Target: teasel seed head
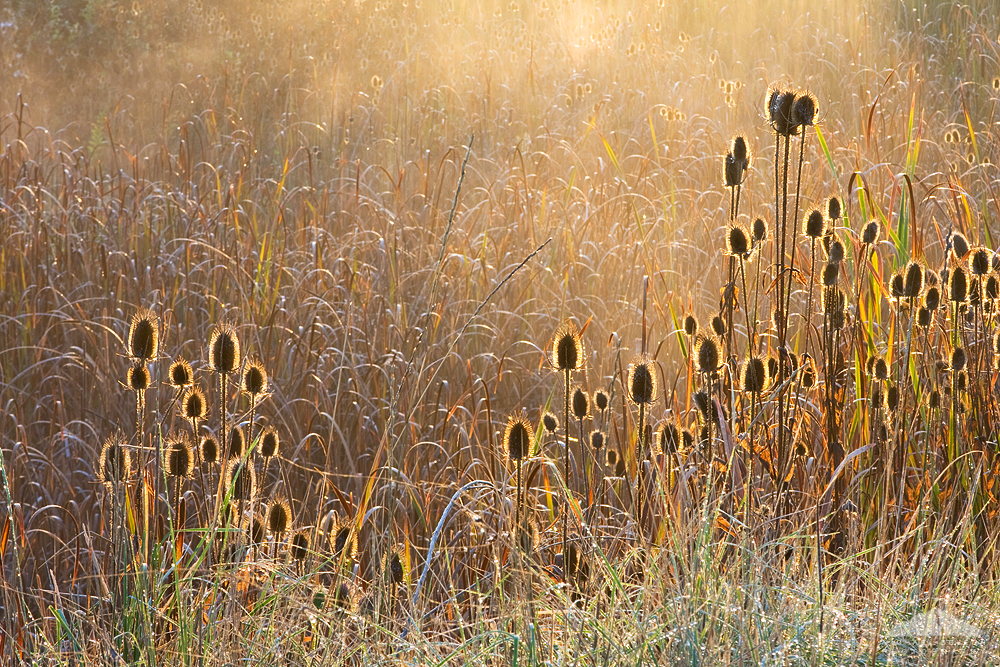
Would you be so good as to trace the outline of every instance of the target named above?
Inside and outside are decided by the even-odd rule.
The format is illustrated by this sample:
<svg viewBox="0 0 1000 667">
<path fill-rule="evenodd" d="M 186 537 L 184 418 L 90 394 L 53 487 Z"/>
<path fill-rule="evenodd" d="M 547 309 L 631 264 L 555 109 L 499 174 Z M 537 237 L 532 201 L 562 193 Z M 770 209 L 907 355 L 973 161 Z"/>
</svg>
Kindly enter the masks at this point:
<svg viewBox="0 0 1000 667">
<path fill-rule="evenodd" d="M 354 613 L 357 609 L 358 603 L 358 596 L 356 587 L 349 579 L 339 579 L 332 587 L 329 597 L 335 607 L 341 611 L 350 614 Z"/>
<path fill-rule="evenodd" d="M 894 300 L 901 300 L 905 295 L 905 280 L 901 271 L 896 271 L 893 275 L 890 281 L 890 294 Z"/>
<path fill-rule="evenodd" d="M 872 374 L 878 381 L 885 382 L 888 378 L 888 365 L 886 361 L 883 357 L 879 357 L 874 360 Z"/>
<path fill-rule="evenodd" d="M 961 303 L 966 301 L 968 297 L 968 276 L 966 270 L 961 266 L 957 266 L 950 272 L 949 291 L 949 300 Z"/>
<path fill-rule="evenodd" d="M 206 435 L 201 440 L 199 447 L 199 456 L 202 463 L 211 464 L 218 462 L 218 443 L 215 437 L 210 435 Z"/>
<path fill-rule="evenodd" d="M 728 255 L 736 257 L 744 257 L 749 254 L 750 249 L 749 236 L 746 229 L 738 223 L 730 224 L 727 234 L 727 246 L 726 251 Z"/>
<path fill-rule="evenodd" d="M 241 501 L 245 503 L 251 501 L 256 493 L 256 477 L 253 465 L 249 462 L 243 462 L 234 459 L 229 461 L 226 472 L 226 486 L 231 489 L 230 496 L 232 501 Z"/>
<path fill-rule="evenodd" d="M 158 350 L 158 318 L 152 311 L 146 308 L 140 308 L 133 317 L 128 334 L 128 345 L 129 355 L 134 361 L 147 362 L 156 358 Z"/>
<path fill-rule="evenodd" d="M 523 418 L 510 416 L 504 431 L 503 440 L 503 449 L 510 461 L 520 461 L 525 458 L 529 457 L 534 445 L 534 435 L 530 423 Z"/>
<path fill-rule="evenodd" d="M 395 585 L 407 583 L 409 578 L 409 560 L 407 556 L 405 546 L 397 543 L 383 556 L 382 563 L 382 569 L 385 580 L 390 584 Z"/>
<path fill-rule="evenodd" d="M 226 458 L 230 460 L 242 458 L 246 447 L 246 440 L 244 431 L 238 424 L 231 429 L 227 443 L 228 449 Z"/>
<path fill-rule="evenodd" d="M 904 276 L 904 296 L 907 298 L 915 298 L 919 297 L 923 289 L 924 276 L 922 267 L 918 262 L 911 260 L 906 266 Z"/>
<path fill-rule="evenodd" d="M 591 434 L 591 446 L 596 453 L 603 448 L 605 444 L 605 435 L 602 431 L 598 430 L 594 430 Z"/>
<path fill-rule="evenodd" d="M 984 297 L 990 300 L 995 300 L 1000 298 L 1000 281 L 995 273 L 992 273 L 986 277 L 983 289 Z"/>
<path fill-rule="evenodd" d="M 253 546 L 258 546 L 264 542 L 265 533 L 264 520 L 256 513 L 251 520 L 247 535 L 249 544 Z"/>
<path fill-rule="evenodd" d="M 123 435 L 119 433 L 109 437 L 103 444 L 99 458 L 97 469 L 98 481 L 104 484 L 110 490 L 114 484 L 123 482 L 129 479 L 132 471 L 131 464 L 131 456 L 125 445 L 125 440 Z"/>
<path fill-rule="evenodd" d="M 794 99 L 791 116 L 792 122 L 797 126 L 809 126 L 814 125 L 817 116 L 818 104 L 816 97 L 812 93 L 806 92 L 800 92 Z"/>
<path fill-rule="evenodd" d="M 254 359 L 249 362 L 243 370 L 241 388 L 242 392 L 256 399 L 266 392 L 268 387 L 268 379 L 266 371 L 259 360 Z"/>
<path fill-rule="evenodd" d="M 758 245 L 767 239 L 767 223 L 761 218 L 756 218 L 753 223 L 752 230 L 754 245 Z"/>
<path fill-rule="evenodd" d="M 916 322 L 919 327 L 925 328 L 929 327 L 932 321 L 932 314 L 926 307 L 922 306 L 917 309 L 917 320 Z"/>
<path fill-rule="evenodd" d="M 683 328 L 686 334 L 687 335 L 693 338 L 697 333 L 699 328 L 697 320 L 693 314 L 689 314 L 685 316 L 683 323 Z"/>
<path fill-rule="evenodd" d="M 596 390 L 594 393 L 594 404 L 599 412 L 603 412 L 608 409 L 609 403 L 609 396 L 604 390 Z"/>
<path fill-rule="evenodd" d="M 260 442 L 260 454 L 265 460 L 269 460 L 278 455 L 280 444 L 279 435 L 277 429 L 272 425 L 268 425 L 262 432 Z"/>
<path fill-rule="evenodd" d="M 803 232 L 806 237 L 814 239 L 819 239 L 825 234 L 826 228 L 826 220 L 822 213 L 818 210 L 814 209 L 807 216 L 803 222 Z"/>
<path fill-rule="evenodd" d="M 726 187 L 735 187 L 741 184 L 744 172 L 740 163 L 735 158 L 731 152 L 725 156 L 723 164 L 723 178 Z"/>
<path fill-rule="evenodd" d="M 895 414 L 899 403 L 899 389 L 897 385 L 893 384 L 889 384 L 886 389 L 886 408 L 890 414 Z"/>
<path fill-rule="evenodd" d="M 657 391 L 657 383 L 655 369 L 651 360 L 646 355 L 635 358 L 629 366 L 627 380 L 627 397 L 634 405 L 649 405 L 655 400 Z"/>
<path fill-rule="evenodd" d="M 169 369 L 169 384 L 175 388 L 180 389 L 185 388 L 193 384 L 193 370 L 190 363 L 182 358 L 178 358 L 171 365 Z"/>
<path fill-rule="evenodd" d="M 553 435 L 558 429 L 559 425 L 559 421 L 555 414 L 551 412 L 547 412 L 543 415 L 542 420 L 543 426 L 546 432 Z"/>
<path fill-rule="evenodd" d="M 752 157 L 747 145 L 746 138 L 741 134 L 737 134 L 732 138 L 731 145 L 731 152 L 735 160 L 744 172 L 750 167 Z"/>
<path fill-rule="evenodd" d="M 740 387 L 743 392 L 761 394 L 766 386 L 768 381 L 767 366 L 763 359 L 756 357 L 750 357 L 744 364 L 742 369 Z"/>
<path fill-rule="evenodd" d="M 188 388 L 183 397 L 181 403 L 181 412 L 184 419 L 192 423 L 206 419 L 207 413 L 207 402 L 203 390 L 199 387 L 193 386 Z"/>
<path fill-rule="evenodd" d="M 576 419 L 584 419 L 590 415 L 590 395 L 578 386 L 573 392 L 571 402 L 572 410 L 573 414 Z"/>
<path fill-rule="evenodd" d="M 967 357 L 963 347 L 957 347 L 952 351 L 951 366 L 953 371 L 958 372 L 965 369 L 967 361 Z"/>
<path fill-rule="evenodd" d="M 976 276 L 983 276 L 990 272 L 990 251 L 980 245 L 972 250 L 969 260 L 969 269 L 972 274 Z"/>
<path fill-rule="evenodd" d="M 965 236 L 959 232 L 953 232 L 949 237 L 947 246 L 951 249 L 957 259 L 961 260 L 967 256 L 970 250 L 969 244 Z"/>
<path fill-rule="evenodd" d="M 349 517 L 343 517 L 335 522 L 330 533 L 329 538 L 330 547 L 333 557 L 339 561 L 343 559 L 344 562 L 353 562 L 357 560 L 358 550 L 358 545 L 357 534 L 355 530 L 354 522 Z"/>
<path fill-rule="evenodd" d="M 566 546 L 563 562 L 565 578 L 569 580 L 574 578 L 578 570 L 581 560 L 582 554 L 575 535 L 574 535 Z"/>
<path fill-rule="evenodd" d="M 721 338 L 726 335 L 728 329 L 724 319 L 719 314 L 713 317 L 711 323 L 712 329 L 715 335 Z"/>
<path fill-rule="evenodd" d="M 550 345 L 550 363 L 555 370 L 579 370 L 583 368 L 585 354 L 580 333 L 572 322 L 566 322 L 557 329 Z"/>
<path fill-rule="evenodd" d="M 842 213 L 840 200 L 835 195 L 828 200 L 828 215 L 829 219 L 835 221 L 840 219 Z"/>
<path fill-rule="evenodd" d="M 659 450 L 665 454 L 673 455 L 680 449 L 682 436 L 678 425 L 672 421 L 667 421 L 660 425 L 656 432 L 656 445 Z"/>
<path fill-rule="evenodd" d="M 936 286 L 931 286 L 926 291 L 924 295 L 924 305 L 926 309 L 932 312 L 936 311 L 940 304 L 940 289 Z"/>
<path fill-rule="evenodd" d="M 192 446 L 185 435 L 174 434 L 167 440 L 167 446 L 163 454 L 163 466 L 167 475 L 172 477 L 187 478 L 192 477 L 195 460 L 195 456 Z"/>
<path fill-rule="evenodd" d="M 801 383 L 804 389 L 810 389 L 816 385 L 816 374 L 815 365 L 812 359 L 808 354 L 803 354 L 802 365 Z"/>
<path fill-rule="evenodd" d="M 769 90 L 768 105 L 768 117 L 773 130 L 780 136 L 789 136 L 797 133 L 797 125 L 792 120 L 792 112 L 795 100 L 795 91 L 780 89 L 773 87 Z"/>
<path fill-rule="evenodd" d="M 606 457 L 605 462 L 607 467 L 613 471 L 615 470 L 618 462 L 618 452 L 616 448 L 609 447 L 606 451 Z"/>
<path fill-rule="evenodd" d="M 825 265 L 822 276 L 823 285 L 827 287 L 836 286 L 839 280 L 840 266 L 838 263 L 830 262 Z"/>
<path fill-rule="evenodd" d="M 234 327 L 228 323 L 224 323 L 213 328 L 209 343 L 209 365 L 213 372 L 221 374 L 231 374 L 236 371 L 240 364 L 240 344 Z"/>
<path fill-rule="evenodd" d="M 290 505 L 286 499 L 282 497 L 276 496 L 272 500 L 267 509 L 267 527 L 270 532 L 278 538 L 291 528 L 292 521 Z"/>
<path fill-rule="evenodd" d="M 703 373 L 709 374 L 717 372 L 720 365 L 720 352 L 718 340 L 713 336 L 698 335 L 695 344 L 695 353 L 699 371 Z"/>
<path fill-rule="evenodd" d="M 517 527 L 518 545 L 523 552 L 527 554 L 532 554 L 539 543 L 539 529 L 538 524 L 533 516 L 529 516 L 525 524 Z"/>
<path fill-rule="evenodd" d="M 874 219 L 868 222 L 863 229 L 862 236 L 862 243 L 865 245 L 874 245 L 879 240 L 880 234 L 880 223 Z"/>
<path fill-rule="evenodd" d="M 829 263 L 840 264 L 843 262 L 845 255 L 845 249 L 843 244 L 840 240 L 833 240 L 830 244 L 827 254 Z"/>
<path fill-rule="evenodd" d="M 299 529 L 293 536 L 289 546 L 291 555 L 294 560 L 301 563 L 305 560 L 308 555 L 310 546 L 310 538 L 308 529 Z"/>
<path fill-rule="evenodd" d="M 968 376 L 966 370 L 962 370 L 955 373 L 953 377 L 953 383 L 955 392 L 965 392 L 968 386 Z"/>
<path fill-rule="evenodd" d="M 130 365 L 127 374 L 127 382 L 130 389 L 138 392 L 142 392 L 148 389 L 151 380 L 149 371 L 144 362 L 140 361 Z"/>
</svg>

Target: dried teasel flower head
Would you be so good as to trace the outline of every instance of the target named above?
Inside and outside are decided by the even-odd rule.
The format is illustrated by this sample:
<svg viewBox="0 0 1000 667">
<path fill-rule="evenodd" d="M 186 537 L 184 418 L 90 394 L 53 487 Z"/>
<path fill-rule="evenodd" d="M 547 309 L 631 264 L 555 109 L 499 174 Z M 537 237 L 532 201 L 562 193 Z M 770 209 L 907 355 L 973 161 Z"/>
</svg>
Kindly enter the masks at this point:
<svg viewBox="0 0 1000 667">
<path fill-rule="evenodd" d="M 140 308 L 133 317 L 128 334 L 127 343 L 129 355 L 133 360 L 147 362 L 152 360 L 157 356 L 158 348 L 158 318 L 152 311 L 146 308 Z"/>
<path fill-rule="evenodd" d="M 607 392 L 599 389 L 594 392 L 594 396 L 593 398 L 595 406 L 599 412 L 603 412 L 608 409 L 609 403 L 609 396 Z"/>
<path fill-rule="evenodd" d="M 546 412 L 542 418 L 543 427 L 548 434 L 554 434 L 558 429 L 559 425 L 559 421 L 555 414 L 551 412 Z"/>
<path fill-rule="evenodd" d="M 149 371 L 144 362 L 138 361 L 131 365 L 127 372 L 127 384 L 132 391 L 141 392 L 148 390 L 151 380 Z"/>
<path fill-rule="evenodd" d="M 182 358 L 177 358 L 171 365 L 168 372 L 170 385 L 178 389 L 183 389 L 193 384 L 193 370 L 190 363 Z"/>
<path fill-rule="evenodd" d="M 573 416 L 577 419 L 584 419 L 590 415 L 590 399 L 589 394 L 580 387 L 576 387 L 572 394 L 571 405 Z"/>
<path fill-rule="evenodd" d="M 109 489 L 116 485 L 129 479 L 132 471 L 130 453 L 126 447 L 124 437 L 120 432 L 109 437 L 103 444 L 98 461 L 97 472 L 98 481 L 102 483 Z"/>
<path fill-rule="evenodd" d="M 291 528 L 292 521 L 290 505 L 284 497 L 275 496 L 272 500 L 267 509 L 266 521 L 268 530 L 274 535 L 279 537 Z"/>
<path fill-rule="evenodd" d="M 163 453 L 163 464 L 164 470 L 169 477 L 190 478 L 193 472 L 195 460 L 195 453 L 186 435 L 174 434 L 167 439 L 166 447 Z"/>
<path fill-rule="evenodd" d="M 655 400 L 657 392 L 657 383 L 655 369 L 651 360 L 646 356 L 640 356 L 635 358 L 628 368 L 626 396 L 634 405 L 648 405 Z"/>
<path fill-rule="evenodd" d="M 268 374 L 259 360 L 253 359 L 246 366 L 243 371 L 241 379 L 241 391 L 255 399 L 257 399 L 266 392 L 268 387 Z"/>
<path fill-rule="evenodd" d="M 230 323 L 224 323 L 213 328 L 209 342 L 209 365 L 213 372 L 224 374 L 231 374 L 236 371 L 240 364 L 240 344 L 234 328 Z"/>
<path fill-rule="evenodd" d="M 509 416 L 503 435 L 503 450 L 511 461 L 520 461 L 529 456 L 534 446 L 534 435 L 530 423 L 524 418 Z"/>
<path fill-rule="evenodd" d="M 585 354 L 580 333 L 573 323 L 565 323 L 557 330 L 549 346 L 549 362 L 555 370 L 568 370 L 575 371 L 583 368 Z"/>
<path fill-rule="evenodd" d="M 263 431 L 260 438 L 260 454 L 266 461 L 278 455 L 280 444 L 278 432 L 276 428 L 272 425 L 268 425 Z"/>
<path fill-rule="evenodd" d="M 181 406 L 181 411 L 183 418 L 193 423 L 205 419 L 207 415 L 207 402 L 203 391 L 200 387 L 194 386 L 186 391 L 182 399 Z"/>
</svg>

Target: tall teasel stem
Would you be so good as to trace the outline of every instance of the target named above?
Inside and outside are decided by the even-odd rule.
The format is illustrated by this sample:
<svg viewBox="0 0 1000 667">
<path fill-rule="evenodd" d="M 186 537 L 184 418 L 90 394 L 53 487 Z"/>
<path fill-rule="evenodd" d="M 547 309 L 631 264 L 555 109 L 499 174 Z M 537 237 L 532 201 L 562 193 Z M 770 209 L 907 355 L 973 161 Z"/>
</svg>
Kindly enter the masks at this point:
<svg viewBox="0 0 1000 667">
<path fill-rule="evenodd" d="M 555 369 L 563 372 L 564 386 L 564 424 L 565 440 L 564 463 L 564 486 L 565 492 L 563 522 L 563 548 L 567 546 L 568 528 L 568 515 L 570 508 L 570 481 L 569 474 L 570 430 L 569 414 L 570 394 L 570 383 L 571 371 L 583 369 L 585 353 L 580 334 L 573 323 L 565 323 L 556 332 L 549 346 L 549 363 Z"/>
<path fill-rule="evenodd" d="M 220 421 L 220 441 L 219 456 L 224 460 L 228 458 L 229 448 L 227 444 L 227 434 L 225 414 L 227 376 L 236 371 L 240 364 L 240 345 L 234 328 L 231 324 L 225 323 L 215 327 L 212 332 L 209 343 L 209 365 L 212 371 L 220 375 L 219 415 Z M 213 523 L 213 540 L 222 512 L 223 493 L 226 475 L 220 474 L 219 486 L 217 494 Z"/>
<path fill-rule="evenodd" d="M 655 370 L 652 362 L 646 355 L 641 355 L 633 360 L 629 366 L 626 387 L 626 394 L 631 403 L 637 406 L 639 411 L 638 428 L 636 439 L 636 477 L 635 520 L 637 524 L 639 535 L 642 531 L 643 465 L 643 460 L 647 444 L 645 440 L 645 409 L 655 400 L 657 388 Z"/>
</svg>

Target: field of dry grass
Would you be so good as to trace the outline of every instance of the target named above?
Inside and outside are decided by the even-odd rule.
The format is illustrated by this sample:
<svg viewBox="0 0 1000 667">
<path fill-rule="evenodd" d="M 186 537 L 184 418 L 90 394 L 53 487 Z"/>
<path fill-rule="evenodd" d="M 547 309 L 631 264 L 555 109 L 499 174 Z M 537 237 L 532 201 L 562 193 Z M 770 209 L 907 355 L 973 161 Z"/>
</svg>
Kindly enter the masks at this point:
<svg viewBox="0 0 1000 667">
<path fill-rule="evenodd" d="M 994 664 L 1000 643 L 998 402 L 1000 235 L 1000 19 L 987 1 L 869 7 L 843 0 L 827 3 L 527 2 L 139 0 L 16 1 L 1 11 L 0 131 L 0 662 L 48 664 L 412 664 Z M 898 636 L 899 623 L 938 608 L 975 626 L 943 640 Z M 751 153 L 747 170 L 723 171 L 738 133 Z M 816 117 L 773 104 L 788 89 L 788 103 L 816 99 Z M 186 417 L 193 385 L 204 390 L 205 412 Z M 820 211 L 813 240 L 802 229 L 810 211 Z M 201 446 L 213 437 L 224 467 Z"/>
</svg>

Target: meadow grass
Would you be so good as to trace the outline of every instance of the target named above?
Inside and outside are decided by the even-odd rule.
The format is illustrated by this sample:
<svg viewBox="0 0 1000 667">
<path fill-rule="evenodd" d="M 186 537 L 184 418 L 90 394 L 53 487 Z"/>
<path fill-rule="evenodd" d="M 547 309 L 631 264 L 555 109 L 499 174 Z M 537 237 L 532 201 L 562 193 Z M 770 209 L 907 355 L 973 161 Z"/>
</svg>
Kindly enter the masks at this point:
<svg viewBox="0 0 1000 667">
<path fill-rule="evenodd" d="M 0 56 L 0 406 L 0 620 L 0 657 L 49 664 L 994 664 L 997 647 L 997 307 L 999 20 L 988 3 L 861 8 L 855 2 L 709 5 L 704 3 L 439 3 L 119 3 L 108 1 L 44 12 L 17 1 L 0 16 L 0 32 L 15 46 Z M 933 642 L 892 635 L 901 621 L 940 608 L 973 624 L 982 634 Z M 559 340 L 580 331 L 581 359 L 560 358 Z M 790 116 L 768 101 L 788 90 Z M 810 90 L 819 113 L 794 106 Z M 742 161 L 735 135 L 743 135 L 751 159 Z"/>
</svg>

